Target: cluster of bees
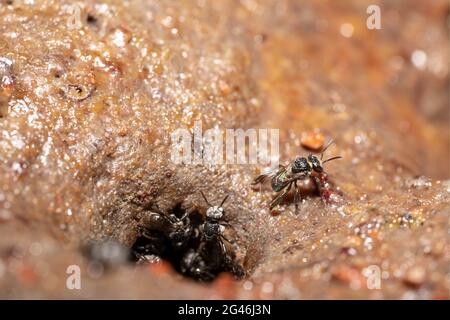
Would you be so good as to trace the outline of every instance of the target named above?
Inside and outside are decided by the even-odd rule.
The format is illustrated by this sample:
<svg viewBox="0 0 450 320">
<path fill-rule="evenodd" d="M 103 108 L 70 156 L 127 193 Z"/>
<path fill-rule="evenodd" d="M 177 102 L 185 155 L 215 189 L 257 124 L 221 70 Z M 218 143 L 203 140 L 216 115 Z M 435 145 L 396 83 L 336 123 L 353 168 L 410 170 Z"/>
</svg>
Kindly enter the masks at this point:
<svg viewBox="0 0 450 320">
<path fill-rule="evenodd" d="M 216 275 L 223 271 L 228 271 L 239 277 L 244 276 L 243 269 L 235 263 L 233 253 L 228 249 L 225 243 L 234 244 L 224 234 L 225 228 L 230 225 L 223 220 L 225 212 L 223 207 L 228 197 L 227 195 L 219 205 L 211 205 L 202 191 L 201 193 L 208 207 L 204 217 L 194 212 L 186 212 L 179 218 L 174 212 L 166 214 L 157 209 L 146 213 L 141 220 L 141 237 L 134 246 L 133 252 L 138 261 L 147 261 L 156 255 L 165 258 L 170 261 L 180 273 L 204 281 L 208 281 L 214 279 Z"/>
<path fill-rule="evenodd" d="M 145 214 L 140 221 L 141 231 L 141 236 L 134 246 L 133 251 L 137 261 L 147 261 L 154 256 L 162 257 L 170 261 L 180 273 L 197 279 L 206 281 L 214 279 L 216 275 L 223 271 L 228 271 L 239 277 L 244 275 L 243 269 L 234 262 L 233 252 L 227 249 L 227 243 L 232 245 L 234 243 L 225 237 L 224 232 L 229 225 L 224 219 L 225 211 L 223 207 L 228 197 L 227 195 L 219 205 L 211 205 L 203 192 L 200 193 L 208 206 L 205 216 L 190 212 L 186 212 L 181 215 L 174 212 L 165 213 L 156 208 Z M 301 195 L 297 185 L 299 181 L 309 179 L 314 183 L 322 199 L 327 203 L 335 193 L 322 166 L 327 162 L 342 158 L 338 156 L 323 160 L 323 154 L 332 142 L 331 140 L 323 150 L 320 158 L 310 153 L 307 157 L 298 157 L 287 166 L 281 166 L 275 171 L 261 175 L 255 178 L 251 185 L 258 185 L 270 180 L 272 190 L 278 193 L 269 204 L 271 210 L 282 202 L 290 190 L 294 188 L 294 199 L 296 214 Z"/>
</svg>

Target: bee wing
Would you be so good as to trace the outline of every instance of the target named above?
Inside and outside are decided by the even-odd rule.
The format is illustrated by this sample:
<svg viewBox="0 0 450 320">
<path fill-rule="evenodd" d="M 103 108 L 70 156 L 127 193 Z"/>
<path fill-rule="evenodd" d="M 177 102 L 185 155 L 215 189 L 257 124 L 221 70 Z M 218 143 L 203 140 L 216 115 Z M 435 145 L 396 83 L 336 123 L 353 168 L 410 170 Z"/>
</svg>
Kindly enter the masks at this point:
<svg viewBox="0 0 450 320">
<path fill-rule="evenodd" d="M 170 218 L 166 215 L 161 213 L 152 212 L 148 212 L 143 218 L 143 227 L 149 230 L 154 230 L 164 232 L 172 229 L 172 222 Z"/>
<path fill-rule="evenodd" d="M 262 183 L 269 177 L 269 174 L 262 174 L 255 178 L 251 184 L 254 185 Z"/>
<path fill-rule="evenodd" d="M 282 165 L 280 165 L 278 169 L 273 171 L 269 173 L 260 175 L 253 180 L 252 185 L 255 185 L 261 183 L 265 183 L 263 182 L 267 179 L 271 179 L 276 176 L 286 171 L 286 167 Z"/>
<path fill-rule="evenodd" d="M 297 180 L 301 180 L 306 178 L 308 175 L 303 173 L 299 173 L 292 177 L 283 181 L 283 188 L 293 182 Z"/>
</svg>

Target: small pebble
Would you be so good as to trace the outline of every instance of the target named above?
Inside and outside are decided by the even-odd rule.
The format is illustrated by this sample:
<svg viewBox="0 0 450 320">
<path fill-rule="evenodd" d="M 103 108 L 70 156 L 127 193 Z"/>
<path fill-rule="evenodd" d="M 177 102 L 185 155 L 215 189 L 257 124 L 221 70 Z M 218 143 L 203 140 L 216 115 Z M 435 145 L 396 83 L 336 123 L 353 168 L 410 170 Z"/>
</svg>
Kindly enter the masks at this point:
<svg viewBox="0 0 450 320">
<path fill-rule="evenodd" d="M 304 148 L 315 151 L 319 151 L 323 146 L 324 145 L 325 137 L 323 133 L 319 131 L 309 131 L 311 132 L 306 132 L 302 133 L 301 138 L 301 144 Z"/>
<path fill-rule="evenodd" d="M 424 282 L 426 277 L 426 272 L 424 268 L 420 266 L 414 266 L 406 272 L 404 280 L 405 284 L 412 287 L 417 287 L 421 286 Z"/>
</svg>

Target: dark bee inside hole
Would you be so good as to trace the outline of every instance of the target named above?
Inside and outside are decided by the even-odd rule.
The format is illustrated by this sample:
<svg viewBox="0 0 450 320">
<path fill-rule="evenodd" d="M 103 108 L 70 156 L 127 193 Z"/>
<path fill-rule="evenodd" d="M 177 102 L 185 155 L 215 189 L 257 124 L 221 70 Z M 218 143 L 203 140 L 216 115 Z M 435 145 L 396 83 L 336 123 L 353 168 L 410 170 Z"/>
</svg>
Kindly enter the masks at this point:
<svg viewBox="0 0 450 320">
<path fill-rule="evenodd" d="M 91 86 L 87 86 L 79 84 L 71 84 L 66 86 L 61 89 L 61 92 L 63 95 L 71 100 L 77 101 L 81 101 L 85 100 L 91 96 L 95 89 L 95 87 Z"/>
<path fill-rule="evenodd" d="M 88 24 L 92 25 L 96 25 L 97 23 L 97 18 L 91 14 L 87 14 L 86 20 Z"/>
<path fill-rule="evenodd" d="M 53 76 L 57 79 L 61 78 L 62 74 L 62 72 L 58 70 L 53 70 L 52 73 Z"/>
<path fill-rule="evenodd" d="M 199 211 L 194 211 L 189 214 L 188 218 L 180 220 L 185 216 L 186 212 L 179 203 L 167 213 L 162 213 L 158 212 L 156 215 L 163 214 L 171 217 L 170 224 L 167 219 L 163 218 L 165 222 L 158 226 L 151 226 L 143 227 L 141 234 L 136 240 L 132 248 L 132 254 L 133 258 L 136 263 L 145 263 L 157 261 L 161 259 L 168 261 L 176 271 L 185 276 L 200 281 L 208 282 L 214 280 L 220 273 L 225 272 L 231 273 L 238 279 L 244 276 L 243 268 L 236 261 L 233 245 L 226 244 L 226 250 L 223 250 L 222 244 L 218 240 L 208 241 L 202 236 L 202 229 L 201 227 L 204 222 L 204 217 Z M 177 229 L 170 226 L 177 225 Z"/>
</svg>

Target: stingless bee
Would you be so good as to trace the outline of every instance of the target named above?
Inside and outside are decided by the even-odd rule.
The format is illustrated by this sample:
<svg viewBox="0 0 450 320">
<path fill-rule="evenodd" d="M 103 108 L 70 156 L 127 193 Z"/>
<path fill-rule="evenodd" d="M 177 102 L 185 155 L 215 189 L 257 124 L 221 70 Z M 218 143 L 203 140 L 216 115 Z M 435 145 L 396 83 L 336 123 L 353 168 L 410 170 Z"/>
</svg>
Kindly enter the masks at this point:
<svg viewBox="0 0 450 320">
<path fill-rule="evenodd" d="M 202 191 L 200 192 L 208 206 L 204 223 L 200 225 L 201 238 L 200 243 L 196 251 L 191 253 L 186 257 L 185 262 L 188 265 L 183 268 L 186 269 L 191 273 L 201 278 L 207 279 L 211 278 L 210 275 L 215 273 L 225 265 L 230 264 L 230 258 L 226 247 L 224 241 L 232 244 L 233 242 L 224 236 L 225 227 L 230 225 L 222 220 L 225 213 L 223 206 L 228 198 L 228 195 L 223 199 L 220 205 L 216 206 L 211 205 Z"/>
<path fill-rule="evenodd" d="M 323 150 L 319 159 L 316 155 L 310 154 L 306 157 L 298 157 L 291 163 L 287 166 L 280 165 L 278 169 L 269 173 L 260 175 L 253 180 L 252 185 L 263 184 L 267 179 L 271 179 L 271 187 L 273 191 L 278 192 L 275 198 L 271 201 L 269 206 L 271 210 L 281 202 L 294 185 L 294 195 L 295 211 L 297 214 L 298 208 L 298 202 L 300 195 L 297 186 L 297 182 L 300 180 L 304 180 L 323 173 L 323 165 L 327 162 L 342 158 L 341 156 L 332 157 L 326 160 L 322 161 L 324 153 L 330 146 L 334 142 L 331 139 Z M 315 184 L 318 180 L 314 180 Z"/>
<path fill-rule="evenodd" d="M 200 227 L 200 228 L 203 233 L 205 240 L 209 241 L 216 240 L 224 240 L 230 242 L 223 234 L 224 230 L 225 230 L 225 226 L 230 226 L 227 222 L 222 221 L 223 216 L 225 212 L 223 208 L 224 204 L 228 198 L 227 194 L 219 206 L 215 206 L 211 205 L 202 191 L 200 191 L 206 203 L 209 207 L 206 212 L 206 216 L 205 221 Z"/>
<path fill-rule="evenodd" d="M 151 254 L 160 255 L 167 251 L 169 246 L 176 250 L 180 250 L 187 245 L 191 238 L 195 236 L 195 228 L 190 224 L 188 211 L 179 219 L 175 214 L 165 214 L 157 208 L 150 212 L 146 212 L 140 221 L 141 228 L 140 232 L 141 236 L 152 241 L 150 242 L 144 241 L 144 244 L 136 244 L 135 252 L 139 255 L 138 258 Z"/>
</svg>

